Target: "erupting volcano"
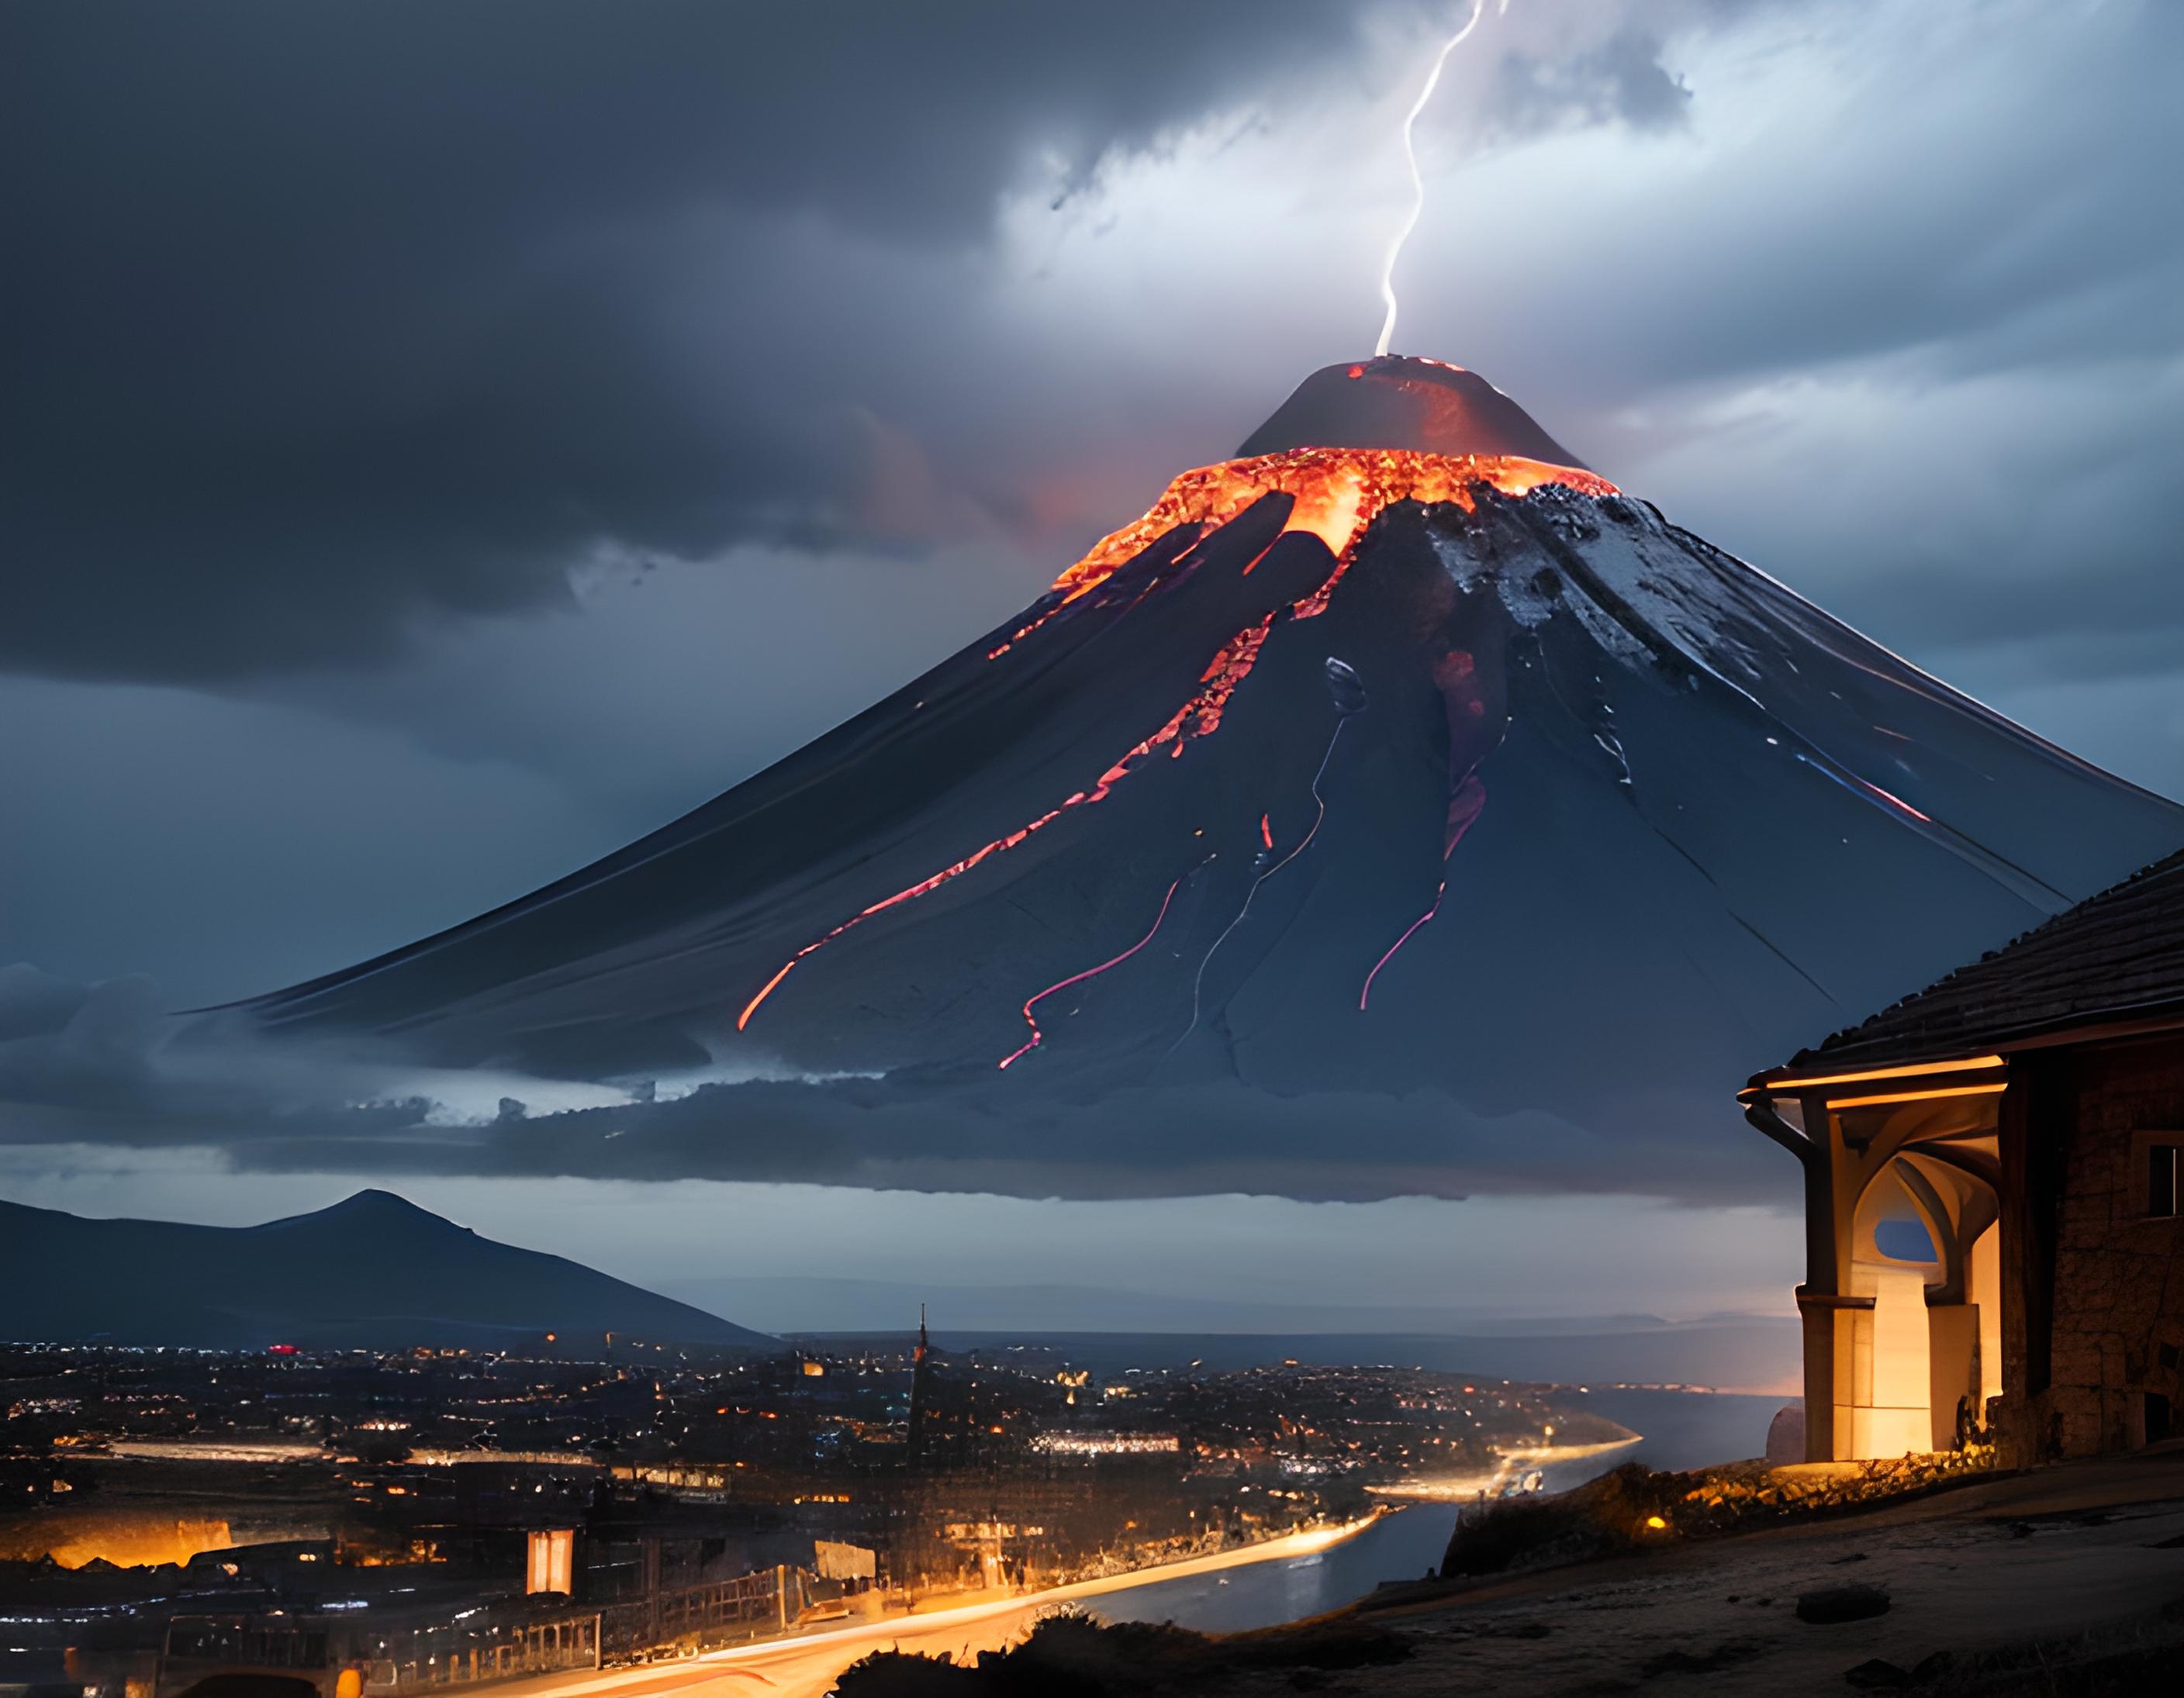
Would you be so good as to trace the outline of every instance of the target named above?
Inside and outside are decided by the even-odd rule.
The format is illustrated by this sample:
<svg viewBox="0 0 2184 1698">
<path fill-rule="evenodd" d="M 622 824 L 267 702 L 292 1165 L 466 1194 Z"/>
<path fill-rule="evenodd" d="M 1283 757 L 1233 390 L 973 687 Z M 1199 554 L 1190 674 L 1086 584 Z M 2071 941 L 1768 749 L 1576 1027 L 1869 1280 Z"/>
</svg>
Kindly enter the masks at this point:
<svg viewBox="0 0 2184 1698">
<path fill-rule="evenodd" d="M 1719 1083 L 2020 931 L 2184 839 L 2184 812 L 2077 760 L 1932 679 L 1584 468 L 1513 401 L 1472 373 L 1431 361 L 1385 356 L 1313 374 L 1231 459 L 1181 474 L 1142 518 L 1105 537 L 1022 615 L 836 731 L 621 852 L 440 936 L 245 1005 L 274 1031 L 369 1031 L 422 1061 L 632 1080 L 712 1068 L 795 1078 L 792 1124 L 855 1148 L 879 1094 L 949 1105 L 961 1160 L 1000 1161 L 1060 1104 L 1189 1102 L 1182 1122 L 1144 1134 L 1190 1138 L 1200 1172 L 1247 1184 L 1294 1155 L 1255 1144 L 1248 1104 L 1306 1096 L 1343 1104 L 1349 1171 L 1431 1190 L 1451 1118 L 1540 1111 L 1604 1138 L 1664 1102 L 1712 1102 Z M 738 1086 L 702 1093 L 734 1122 Z"/>
</svg>

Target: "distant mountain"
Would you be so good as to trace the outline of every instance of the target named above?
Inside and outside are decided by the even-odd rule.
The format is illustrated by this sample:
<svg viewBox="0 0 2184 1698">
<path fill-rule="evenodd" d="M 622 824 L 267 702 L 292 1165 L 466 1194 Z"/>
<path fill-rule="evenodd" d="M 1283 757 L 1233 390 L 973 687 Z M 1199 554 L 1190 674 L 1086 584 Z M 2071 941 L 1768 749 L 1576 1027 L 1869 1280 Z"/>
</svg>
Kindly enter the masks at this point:
<svg viewBox="0 0 2184 1698">
<path fill-rule="evenodd" d="M 780 1348 L 772 1338 L 560 1257 L 490 1240 L 381 1189 L 366 1189 L 320 1211 L 242 1228 L 126 1219 L 99 1220 L 0 1200 L 0 1339 L 248 1349 L 284 1342 L 308 1348 L 494 1347 L 539 1342 L 550 1331 L 565 1352 L 584 1343 L 675 1344 L 764 1350 Z"/>
</svg>

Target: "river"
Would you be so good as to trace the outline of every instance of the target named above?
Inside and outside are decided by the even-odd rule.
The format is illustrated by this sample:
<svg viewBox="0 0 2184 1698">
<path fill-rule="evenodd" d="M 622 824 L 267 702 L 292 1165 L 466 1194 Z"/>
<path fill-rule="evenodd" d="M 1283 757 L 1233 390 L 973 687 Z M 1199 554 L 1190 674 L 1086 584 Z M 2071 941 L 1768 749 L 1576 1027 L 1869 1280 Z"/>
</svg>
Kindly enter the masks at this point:
<svg viewBox="0 0 2184 1698">
<path fill-rule="evenodd" d="M 1384 1581 L 1418 1578 L 1439 1565 L 1456 1521 L 1452 1504 L 1425 1502 L 1402 1507 L 1347 1541 L 1320 1552 L 1253 1563 L 1218 1573 L 1154 1581 L 1106 1593 L 1090 1606 L 1106 1619 L 1162 1622 L 1207 1632 L 1239 1632 L 1323 1613 L 1367 1595 Z M 1604 1390 L 1563 1395 L 1562 1402 L 1591 1410 L 1642 1435 L 1635 1446 L 1546 1464 L 1545 1489 L 1563 1491 L 1633 1459 L 1657 1469 L 1679 1470 L 1763 1455 L 1767 1426 L 1782 1399 L 1706 1393 Z"/>
<path fill-rule="evenodd" d="M 1456 1515 L 1453 1504 L 1421 1502 L 1382 1517 L 1356 1536 L 1325 1545 L 1312 1534 L 1276 1542 L 1259 1554 L 1238 1550 L 1183 1565 L 1186 1572 L 1134 1584 L 1118 1577 L 1019 1597 L 1002 1597 L 918 1616 L 891 1617 L 756 1642 L 683 1662 L 546 1676 L 502 1688 L 505 1698 L 737 1698 L 761 1689 L 772 1698 L 822 1698 L 844 1667 L 870 1651 L 891 1647 L 960 1659 L 1018 1641 L 1043 1612 L 1075 1603 L 1112 1620 L 1166 1621 L 1209 1632 L 1240 1631 L 1320 1614 L 1369 1594 L 1382 1580 L 1415 1578 L 1438 1564 Z M 1755 1455 L 1763 1448 L 1766 1424 L 1780 1400 L 1685 1393 L 1606 1391 L 1564 1396 L 1646 1435 L 1635 1446 L 1549 1462 L 1547 1488 L 1563 1490 L 1633 1456 L 1662 1468 L 1681 1468 Z"/>
</svg>

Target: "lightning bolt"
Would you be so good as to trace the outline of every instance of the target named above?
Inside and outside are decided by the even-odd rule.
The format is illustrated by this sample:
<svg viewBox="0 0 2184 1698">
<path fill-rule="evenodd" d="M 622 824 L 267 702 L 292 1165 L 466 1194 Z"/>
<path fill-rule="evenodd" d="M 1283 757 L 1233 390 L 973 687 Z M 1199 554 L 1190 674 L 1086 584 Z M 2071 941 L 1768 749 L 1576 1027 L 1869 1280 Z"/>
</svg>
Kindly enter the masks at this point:
<svg viewBox="0 0 2184 1698">
<path fill-rule="evenodd" d="M 1412 207 L 1389 248 L 1381 277 L 1380 293 L 1386 310 L 1374 352 L 1377 357 L 1389 354 L 1399 308 L 1393 284 L 1394 271 L 1401 251 L 1422 216 L 1425 197 L 1425 187 L 1415 151 L 1413 136 L 1415 123 L 1432 98 L 1449 54 L 1473 33 L 1482 19 L 1485 0 L 1474 0 L 1471 14 L 1461 28 L 1443 44 L 1431 64 L 1425 82 L 1406 116 L 1402 131 L 1403 146 L 1412 187 Z M 1496 16 L 1505 14 L 1509 0 L 1500 0 Z"/>
</svg>

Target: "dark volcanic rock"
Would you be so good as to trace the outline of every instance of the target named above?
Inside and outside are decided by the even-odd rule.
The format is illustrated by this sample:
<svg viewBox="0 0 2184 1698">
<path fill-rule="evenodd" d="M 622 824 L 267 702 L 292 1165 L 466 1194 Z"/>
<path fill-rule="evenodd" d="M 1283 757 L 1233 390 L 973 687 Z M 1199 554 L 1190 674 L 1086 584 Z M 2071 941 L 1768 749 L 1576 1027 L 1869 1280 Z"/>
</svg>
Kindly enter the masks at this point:
<svg viewBox="0 0 2184 1698">
<path fill-rule="evenodd" d="M 1430 359 L 1388 354 L 1346 366 L 1329 366 L 1312 374 L 1238 450 L 1240 458 L 1301 447 L 1397 448 L 1446 454 L 1514 455 L 1562 465 L 1584 465 L 1537 424 L 1517 402 L 1474 372 Z"/>
<path fill-rule="evenodd" d="M 1869 1618 L 1887 1613 L 1891 1607 L 1890 1595 L 1879 1587 L 1862 1584 L 1822 1589 L 1800 1595 L 1795 1611 L 1799 1620 L 1814 1624 L 1836 1624 Z"/>
</svg>

